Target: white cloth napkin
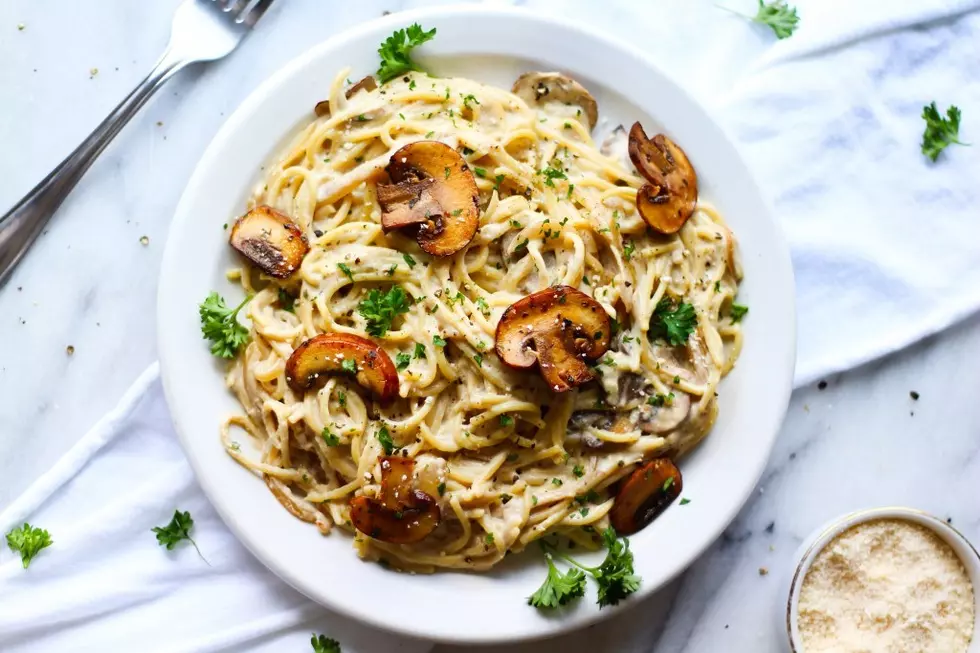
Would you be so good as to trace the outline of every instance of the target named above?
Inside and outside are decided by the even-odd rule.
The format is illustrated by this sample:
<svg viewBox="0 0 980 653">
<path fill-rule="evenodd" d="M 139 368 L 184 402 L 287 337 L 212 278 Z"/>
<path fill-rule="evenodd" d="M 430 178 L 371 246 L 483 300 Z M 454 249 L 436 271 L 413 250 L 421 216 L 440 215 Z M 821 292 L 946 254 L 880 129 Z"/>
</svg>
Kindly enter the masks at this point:
<svg viewBox="0 0 980 653">
<path fill-rule="evenodd" d="M 323 633 L 341 642 L 344 653 L 422 653 L 432 645 L 364 628 L 309 601 L 262 566 L 228 531 L 199 488 L 172 429 L 159 378 L 158 365 L 151 366 L 128 391 L 117 408 L 100 421 L 63 459 L 0 515 L 0 532 L 5 533 L 26 521 L 49 530 L 54 543 L 39 554 L 27 570 L 4 543 L 0 552 L 0 651 L 11 653 L 74 651 L 197 653 L 311 652 L 311 633 Z M 167 524 L 176 509 L 190 512 L 195 524 L 191 532 L 207 564 L 186 541 L 170 552 L 158 544 L 151 528 Z"/>
<path fill-rule="evenodd" d="M 939 330 L 980 306 L 980 266 L 975 263 L 980 235 L 980 56 L 980 12 L 980 0 L 797 0 L 802 26 L 791 39 L 776 42 L 767 28 L 746 23 L 706 2 L 605 0 L 600 11 L 593 0 L 528 0 L 527 7 L 577 20 L 645 49 L 717 114 L 744 151 L 789 238 L 796 272 L 799 316 L 798 384 L 875 358 Z M 307 651 L 311 632 L 323 632 L 342 641 L 345 651 L 424 651 L 429 647 L 362 629 L 305 600 L 258 564 L 223 526 L 194 481 L 173 434 L 154 365 L 127 394 L 119 408 L 99 423 L 57 466 L 0 516 L 3 533 L 26 519 L 51 530 L 54 542 L 26 572 L 10 552 L 0 548 L 0 650 L 14 653 L 65 650 L 146 651 Z M 919 154 L 922 106 L 933 101 L 963 109 L 962 139 L 978 146 L 949 148 L 935 165 Z M 169 553 L 158 546 L 149 528 L 168 522 L 176 507 L 194 514 L 196 539 L 210 567 L 187 545 Z M 638 619 L 634 631 L 600 637 L 606 650 L 642 651 L 644 623 Z M 751 12 L 756 0 L 726 0 L 725 6 Z"/>
</svg>

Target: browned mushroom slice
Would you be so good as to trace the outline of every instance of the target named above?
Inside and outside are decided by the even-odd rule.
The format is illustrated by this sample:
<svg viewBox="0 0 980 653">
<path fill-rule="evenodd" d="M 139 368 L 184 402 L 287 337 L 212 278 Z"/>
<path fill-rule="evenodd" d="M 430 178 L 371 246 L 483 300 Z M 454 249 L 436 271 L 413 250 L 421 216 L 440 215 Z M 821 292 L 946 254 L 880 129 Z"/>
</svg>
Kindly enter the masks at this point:
<svg viewBox="0 0 980 653">
<path fill-rule="evenodd" d="M 682 477 L 676 466 L 668 458 L 658 458 L 640 466 L 627 479 L 619 491 L 609 514 L 611 524 L 620 535 L 630 535 L 640 530 L 663 512 L 682 492 Z"/>
<path fill-rule="evenodd" d="M 691 216 L 696 206 L 698 195 L 697 177 L 694 169 L 683 150 L 663 134 L 659 134 L 650 140 L 638 121 L 632 127 L 629 134 L 629 155 L 637 170 L 650 182 L 640 188 L 637 195 L 637 207 L 641 215 L 651 228 L 663 234 L 676 233 Z"/>
<path fill-rule="evenodd" d="M 598 120 L 598 107 L 594 98 L 585 87 L 576 81 L 560 73 L 554 72 L 529 72 L 520 76 L 515 82 L 512 88 L 512 92 L 530 104 L 544 105 L 550 102 L 554 102 L 581 107 L 585 116 L 590 131 L 594 128 Z"/>
<path fill-rule="evenodd" d="M 376 80 L 373 76 L 368 75 L 349 87 L 345 93 L 345 97 L 349 99 L 362 90 L 370 92 L 375 90 L 378 88 Z"/>
<path fill-rule="evenodd" d="M 610 320 L 600 304 L 584 293 L 569 286 L 556 286 L 530 295 L 516 302 L 506 309 L 497 325 L 495 336 L 495 350 L 504 363 L 517 369 L 527 369 L 537 364 L 544 379 L 555 392 L 563 392 L 589 381 L 595 376 L 585 361 L 597 359 L 608 350 L 610 338 Z"/>
<path fill-rule="evenodd" d="M 268 206 L 258 206 L 237 219 L 230 232 L 230 244 L 264 272 L 278 278 L 287 278 L 298 269 L 309 248 L 307 241 L 299 228 L 286 216 Z"/>
<path fill-rule="evenodd" d="M 383 212 L 382 226 L 386 233 L 395 229 L 412 228 L 422 249 L 433 256 L 449 256 L 463 249 L 472 239 L 479 224 L 478 193 L 474 177 L 465 160 L 452 148 L 438 141 L 419 141 L 402 147 L 391 156 L 387 171 L 393 184 L 377 184 L 377 196 Z"/>
<path fill-rule="evenodd" d="M 311 387 L 320 375 L 340 373 L 354 374 L 359 384 L 372 392 L 383 402 L 392 399 L 398 392 L 398 378 L 396 369 L 387 353 L 369 339 L 351 334 L 332 333 L 318 335 L 305 341 L 295 349 L 287 361 L 285 370 L 287 383 L 299 393 Z"/>
<path fill-rule="evenodd" d="M 377 83 L 373 76 L 368 75 L 349 87 L 345 92 L 345 96 L 348 100 L 361 90 L 372 91 L 377 89 Z M 330 116 L 331 112 L 331 107 L 328 100 L 324 100 L 316 103 L 314 110 L 316 117 Z"/>
<path fill-rule="evenodd" d="M 355 528 L 370 537 L 393 544 L 406 544 L 420 541 L 437 527 L 442 516 L 435 498 L 413 487 L 414 460 L 402 457 L 385 457 L 381 459 L 382 487 L 380 499 L 363 496 L 358 496 L 351 500 L 351 520 Z"/>
</svg>

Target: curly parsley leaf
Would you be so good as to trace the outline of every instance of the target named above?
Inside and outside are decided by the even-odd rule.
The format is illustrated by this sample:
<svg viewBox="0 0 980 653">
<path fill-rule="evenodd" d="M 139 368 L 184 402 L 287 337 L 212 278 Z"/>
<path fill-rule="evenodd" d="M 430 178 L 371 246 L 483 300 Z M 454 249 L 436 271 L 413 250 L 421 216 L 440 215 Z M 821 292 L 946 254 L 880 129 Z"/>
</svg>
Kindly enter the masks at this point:
<svg viewBox="0 0 980 653">
<path fill-rule="evenodd" d="M 328 637 L 322 634 L 318 635 L 314 633 L 311 639 L 311 644 L 313 649 L 313 653 L 342 653 L 341 647 L 338 641 Z"/>
<path fill-rule="evenodd" d="M 573 599 L 578 598 L 584 595 L 586 584 L 585 574 L 580 569 L 572 568 L 563 574 L 555 565 L 551 553 L 544 554 L 548 565 L 548 573 L 544 582 L 528 599 L 528 604 L 535 607 L 545 609 L 553 609 L 566 604 Z"/>
<path fill-rule="evenodd" d="M 434 28 L 425 32 L 422 27 L 416 23 L 405 29 L 397 30 L 383 42 L 378 51 L 381 62 L 376 73 L 382 84 L 409 71 L 423 71 L 412 59 L 410 54 L 413 49 L 434 38 L 437 30 Z"/>
<path fill-rule="evenodd" d="M 697 325 L 697 316 L 692 305 L 683 302 L 675 306 L 674 302 L 668 298 L 663 298 L 658 304 L 651 320 L 649 334 L 655 338 L 663 338 L 668 341 L 671 346 L 685 345 Z"/>
<path fill-rule="evenodd" d="M 409 312 L 409 301 L 408 296 L 400 286 L 394 286 L 384 293 L 377 289 L 371 289 L 366 297 L 358 305 L 358 313 L 367 320 L 366 330 L 368 334 L 377 337 L 384 336 L 391 327 L 396 316 Z"/>
<path fill-rule="evenodd" d="M 32 526 L 25 522 L 23 526 L 12 530 L 5 535 L 8 546 L 11 550 L 20 554 L 24 570 L 27 569 L 34 558 L 41 550 L 51 545 L 53 542 L 48 531 Z"/>
<path fill-rule="evenodd" d="M 193 528 L 194 522 L 189 512 L 183 512 L 176 510 L 172 519 L 166 526 L 159 527 L 155 527 L 151 530 L 156 534 L 156 538 L 159 544 L 169 550 L 173 550 L 178 543 L 184 540 L 190 541 L 201 558 L 207 563 L 207 561 L 201 553 L 195 541 L 190 535 L 190 530 Z"/>
<path fill-rule="evenodd" d="M 932 101 L 930 105 L 923 107 L 922 117 L 925 121 L 926 125 L 921 146 L 921 152 L 935 162 L 940 154 L 949 144 L 969 145 L 958 140 L 961 112 L 954 104 L 947 109 L 947 118 L 943 118 L 938 111 L 936 103 Z"/>
<path fill-rule="evenodd" d="M 249 330 L 237 321 L 237 316 L 240 310 L 253 298 L 248 295 L 236 308 L 229 308 L 222 297 L 216 292 L 212 291 L 199 306 L 199 312 L 203 337 L 212 343 L 210 350 L 213 355 L 223 358 L 230 359 L 234 358 L 243 345 L 249 341 Z"/>
<path fill-rule="evenodd" d="M 601 565 L 597 568 L 593 574 L 598 586 L 598 603 L 600 608 L 609 605 L 616 605 L 639 588 L 641 580 L 634 572 L 633 554 L 629 549 L 629 543 L 628 538 L 618 539 L 615 530 L 611 527 L 607 527 L 602 534 L 603 541 L 607 549 L 607 556 Z"/>
</svg>

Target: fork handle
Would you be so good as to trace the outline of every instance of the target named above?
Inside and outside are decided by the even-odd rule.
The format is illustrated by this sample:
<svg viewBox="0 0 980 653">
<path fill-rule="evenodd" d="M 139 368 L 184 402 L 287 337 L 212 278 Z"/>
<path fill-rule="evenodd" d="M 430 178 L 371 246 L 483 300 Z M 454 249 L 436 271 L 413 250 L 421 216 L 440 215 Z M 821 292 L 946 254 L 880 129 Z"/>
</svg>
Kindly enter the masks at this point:
<svg viewBox="0 0 980 653">
<path fill-rule="evenodd" d="M 102 122 L 80 145 L 8 212 L 0 218 L 0 288 L 7 281 L 14 268 L 40 233 L 45 225 L 96 158 L 161 85 L 189 62 L 177 56 L 168 48 L 150 73 Z"/>
</svg>

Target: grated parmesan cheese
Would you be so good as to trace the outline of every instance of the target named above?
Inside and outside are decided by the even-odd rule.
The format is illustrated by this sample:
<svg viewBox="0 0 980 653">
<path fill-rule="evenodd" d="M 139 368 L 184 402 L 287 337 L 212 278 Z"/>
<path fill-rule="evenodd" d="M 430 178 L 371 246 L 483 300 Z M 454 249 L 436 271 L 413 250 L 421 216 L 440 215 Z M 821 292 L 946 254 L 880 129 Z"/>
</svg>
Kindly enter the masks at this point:
<svg viewBox="0 0 980 653">
<path fill-rule="evenodd" d="M 951 547 L 929 529 L 901 519 L 882 519 L 859 524 L 841 533 L 818 554 L 803 581 L 798 608 L 798 624 L 805 653 L 935 653 L 966 653 L 974 628 L 974 589 L 961 561 Z"/>
</svg>

